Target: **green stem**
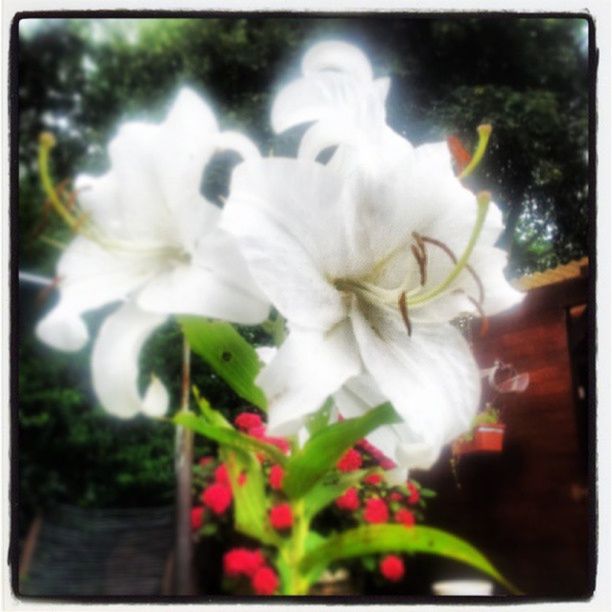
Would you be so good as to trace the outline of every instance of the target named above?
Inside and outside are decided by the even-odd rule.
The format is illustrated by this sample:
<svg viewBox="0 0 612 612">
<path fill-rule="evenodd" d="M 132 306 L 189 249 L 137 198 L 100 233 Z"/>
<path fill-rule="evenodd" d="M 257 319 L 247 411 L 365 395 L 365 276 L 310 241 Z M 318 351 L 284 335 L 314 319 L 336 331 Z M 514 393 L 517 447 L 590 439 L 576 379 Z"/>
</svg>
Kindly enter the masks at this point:
<svg viewBox="0 0 612 612">
<path fill-rule="evenodd" d="M 300 499 L 292 504 L 294 524 L 290 540 L 281 552 L 288 569 L 287 584 L 283 585 L 283 594 L 290 595 L 304 595 L 308 593 L 309 583 L 307 579 L 301 573 L 299 568 L 306 552 L 305 547 L 307 537 L 309 529 L 309 520 L 305 512 L 304 500 Z"/>
</svg>

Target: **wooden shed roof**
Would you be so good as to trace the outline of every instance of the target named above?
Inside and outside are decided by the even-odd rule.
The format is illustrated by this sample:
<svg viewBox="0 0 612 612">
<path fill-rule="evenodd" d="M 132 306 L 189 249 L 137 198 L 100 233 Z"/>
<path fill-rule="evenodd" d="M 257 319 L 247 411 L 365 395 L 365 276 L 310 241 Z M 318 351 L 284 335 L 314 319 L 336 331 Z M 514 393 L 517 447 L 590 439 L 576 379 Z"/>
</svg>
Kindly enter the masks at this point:
<svg viewBox="0 0 612 612">
<path fill-rule="evenodd" d="M 583 276 L 585 268 L 588 268 L 588 257 L 584 257 L 556 267 L 548 270 L 531 274 L 512 280 L 512 284 L 518 289 L 526 291 L 536 288 L 554 284 Z"/>
</svg>

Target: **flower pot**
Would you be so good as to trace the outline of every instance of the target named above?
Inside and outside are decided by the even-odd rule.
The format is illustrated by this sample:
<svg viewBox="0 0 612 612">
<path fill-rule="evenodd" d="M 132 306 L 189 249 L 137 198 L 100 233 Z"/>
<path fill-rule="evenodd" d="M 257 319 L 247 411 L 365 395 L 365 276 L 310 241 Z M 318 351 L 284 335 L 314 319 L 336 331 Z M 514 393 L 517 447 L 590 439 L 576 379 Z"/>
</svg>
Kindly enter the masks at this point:
<svg viewBox="0 0 612 612">
<path fill-rule="evenodd" d="M 456 456 L 477 452 L 501 452 L 503 448 L 503 442 L 505 430 L 505 424 L 500 423 L 495 424 L 479 425 L 474 431 L 473 440 L 458 440 L 453 445 L 453 454 Z"/>
</svg>

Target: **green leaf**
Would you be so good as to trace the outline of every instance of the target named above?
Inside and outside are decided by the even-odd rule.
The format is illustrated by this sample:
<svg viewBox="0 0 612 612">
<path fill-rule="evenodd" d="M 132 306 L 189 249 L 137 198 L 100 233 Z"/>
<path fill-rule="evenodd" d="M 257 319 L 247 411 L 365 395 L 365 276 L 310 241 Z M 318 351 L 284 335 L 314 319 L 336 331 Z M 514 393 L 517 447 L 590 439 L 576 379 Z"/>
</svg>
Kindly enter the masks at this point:
<svg viewBox="0 0 612 612">
<path fill-rule="evenodd" d="M 241 397 L 253 405 L 265 410 L 267 409 L 267 402 L 261 389 L 255 385 L 254 381 L 260 369 L 260 362 L 254 349 L 229 323 L 217 321 L 209 321 L 203 318 L 183 316 L 179 318 L 183 332 L 188 340 L 192 350 L 209 364 L 218 375 Z"/>
<path fill-rule="evenodd" d="M 312 488 L 323 475 L 333 468 L 342 454 L 356 442 L 381 425 L 397 422 L 399 418 L 390 404 L 386 403 L 373 409 L 362 417 L 344 420 L 324 428 L 310 438 L 301 451 L 295 454 L 288 462 L 283 487 L 288 496 L 294 498 L 301 497 Z"/>
<path fill-rule="evenodd" d="M 173 418 L 173 422 L 178 425 L 181 425 L 217 442 L 223 446 L 228 446 L 238 450 L 247 451 L 264 451 L 272 460 L 285 466 L 287 462 L 287 458 L 279 449 L 272 445 L 237 431 L 233 428 L 221 427 L 211 424 L 203 417 L 190 412 L 179 412 Z"/>
<path fill-rule="evenodd" d="M 333 401 L 330 397 L 321 407 L 321 408 L 311 415 L 306 422 L 306 426 L 310 435 L 312 436 L 328 425 L 332 407 L 333 407 Z"/>
<path fill-rule="evenodd" d="M 207 399 L 200 395 L 199 389 L 195 386 L 193 386 L 192 390 L 197 403 L 202 415 L 209 423 L 220 427 L 233 429 L 233 427 L 229 421 L 218 411 L 213 409 Z"/>
<path fill-rule="evenodd" d="M 316 514 L 331 503 L 349 488 L 356 485 L 370 470 L 359 470 L 348 474 L 336 475 L 332 474 L 319 480 L 306 494 L 304 498 L 304 502 L 305 514 L 310 521 Z"/>
<path fill-rule="evenodd" d="M 226 448 L 221 450 L 221 457 L 227 468 L 233 495 L 235 526 L 237 530 L 266 544 L 278 545 L 282 542 L 270 525 L 267 516 L 268 509 L 265 492 L 265 486 L 261 466 L 257 460 L 252 454 L 241 451 L 233 451 Z M 242 474 L 246 475 L 246 479 L 241 485 L 239 479 Z"/>
<path fill-rule="evenodd" d="M 303 573 L 309 576 L 323 565 L 327 566 L 337 560 L 379 553 L 397 552 L 434 554 L 465 563 L 485 573 L 513 593 L 521 593 L 498 572 L 482 553 L 465 541 L 444 531 L 435 528 L 420 526 L 408 528 L 402 525 L 363 525 L 329 537 L 324 543 L 307 553 L 302 560 L 300 568 Z"/>
</svg>

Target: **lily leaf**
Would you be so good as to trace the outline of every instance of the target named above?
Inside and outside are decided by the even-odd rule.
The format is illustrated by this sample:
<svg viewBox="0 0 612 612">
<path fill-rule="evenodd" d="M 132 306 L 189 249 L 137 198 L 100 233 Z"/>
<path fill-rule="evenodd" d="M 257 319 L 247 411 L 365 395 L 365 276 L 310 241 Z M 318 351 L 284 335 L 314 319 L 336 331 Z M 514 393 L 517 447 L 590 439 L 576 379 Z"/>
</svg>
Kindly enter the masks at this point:
<svg viewBox="0 0 612 612">
<path fill-rule="evenodd" d="M 321 407 L 320 409 L 310 416 L 306 423 L 306 426 L 311 437 L 312 436 L 328 425 L 333 405 L 333 401 L 330 397 Z"/>
<path fill-rule="evenodd" d="M 359 470 L 346 474 L 335 475 L 329 474 L 329 477 L 324 477 L 317 482 L 308 492 L 305 496 L 304 501 L 305 515 L 310 519 L 340 496 L 349 488 L 356 485 L 370 470 Z"/>
<path fill-rule="evenodd" d="M 518 590 L 498 572 L 482 553 L 465 541 L 444 531 L 432 527 L 416 526 L 408 528 L 402 525 L 383 524 L 385 525 L 363 525 L 329 537 L 326 541 L 306 554 L 301 563 L 300 570 L 310 578 L 322 565 L 326 566 L 337 560 L 379 553 L 397 552 L 434 554 L 465 563 L 485 573 L 514 594 L 521 594 Z"/>
<path fill-rule="evenodd" d="M 311 489 L 321 477 L 333 468 L 342 454 L 356 442 L 381 425 L 397 422 L 399 418 L 390 404 L 386 403 L 373 409 L 361 417 L 343 420 L 320 430 L 307 441 L 304 447 L 291 458 L 287 464 L 283 487 L 288 496 L 295 498 L 301 497 Z"/>
<path fill-rule="evenodd" d="M 279 449 L 274 446 L 230 428 L 211 424 L 203 417 L 190 412 L 179 412 L 173 418 L 173 422 L 178 425 L 182 425 L 206 437 L 215 441 L 221 445 L 248 452 L 251 451 L 262 451 L 268 455 L 272 460 L 284 466 L 287 462 L 287 458 Z"/>
<path fill-rule="evenodd" d="M 264 394 L 254 381 L 261 367 L 259 359 L 253 347 L 245 340 L 240 335 L 230 323 L 216 321 L 209 321 L 200 317 L 183 316 L 178 318 L 183 331 L 193 351 L 208 363 L 219 376 L 241 397 L 253 405 L 265 410 L 267 409 L 267 402 Z"/>
<path fill-rule="evenodd" d="M 221 451 L 221 458 L 227 468 L 234 499 L 234 517 L 236 529 L 246 535 L 257 539 L 266 544 L 278 545 L 280 541 L 279 537 L 272 529 L 267 518 L 267 508 L 263 476 L 260 464 L 252 454 L 240 451 L 234 451 L 224 447 Z"/>
</svg>

